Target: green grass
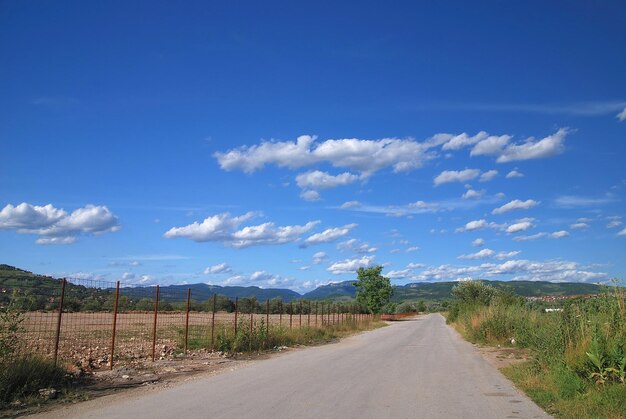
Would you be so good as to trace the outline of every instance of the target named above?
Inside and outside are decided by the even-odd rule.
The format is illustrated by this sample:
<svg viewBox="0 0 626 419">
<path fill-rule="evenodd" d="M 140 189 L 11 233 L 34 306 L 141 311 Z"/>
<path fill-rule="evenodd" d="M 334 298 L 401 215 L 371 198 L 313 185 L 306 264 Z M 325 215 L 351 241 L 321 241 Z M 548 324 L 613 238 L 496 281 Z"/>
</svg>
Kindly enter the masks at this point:
<svg viewBox="0 0 626 419">
<path fill-rule="evenodd" d="M 530 349 L 533 361 L 505 368 L 504 373 L 536 402 L 557 417 L 570 418 L 626 418 L 626 313 L 624 288 L 614 287 L 598 298 L 573 300 L 564 304 L 562 312 L 544 313 L 526 304 L 520 299 L 475 283 L 461 286 L 457 293 L 459 297 L 452 307 L 448 318 L 463 335 L 472 342 L 493 345 L 511 345 L 511 339 L 515 339 L 515 346 Z"/>
<path fill-rule="evenodd" d="M 16 357 L 10 360 L 5 359 L 0 364 L 0 407 L 5 407 L 14 400 L 25 397 L 38 394 L 38 390 L 43 388 L 52 387 L 58 391 L 67 385 L 66 372 L 62 367 L 56 366 L 50 360 L 35 356 Z"/>
</svg>

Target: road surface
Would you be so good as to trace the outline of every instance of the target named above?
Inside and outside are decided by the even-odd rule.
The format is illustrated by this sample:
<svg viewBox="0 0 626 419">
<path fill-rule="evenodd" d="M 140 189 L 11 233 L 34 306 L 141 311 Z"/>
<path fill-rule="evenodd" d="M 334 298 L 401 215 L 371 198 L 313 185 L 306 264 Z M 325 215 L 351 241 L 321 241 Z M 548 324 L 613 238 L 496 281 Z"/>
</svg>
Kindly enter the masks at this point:
<svg viewBox="0 0 626 419">
<path fill-rule="evenodd" d="M 100 405 L 89 402 L 48 413 L 47 416 L 67 419 L 72 417 L 113 418 L 338 418 L 543 418 L 550 417 L 519 391 L 491 365 L 483 359 L 479 352 L 445 324 L 444 318 L 437 313 L 411 320 L 395 323 L 391 326 L 345 339 L 338 343 L 296 351 L 269 359 L 251 363 L 239 369 L 179 385 L 162 391 Z"/>
</svg>

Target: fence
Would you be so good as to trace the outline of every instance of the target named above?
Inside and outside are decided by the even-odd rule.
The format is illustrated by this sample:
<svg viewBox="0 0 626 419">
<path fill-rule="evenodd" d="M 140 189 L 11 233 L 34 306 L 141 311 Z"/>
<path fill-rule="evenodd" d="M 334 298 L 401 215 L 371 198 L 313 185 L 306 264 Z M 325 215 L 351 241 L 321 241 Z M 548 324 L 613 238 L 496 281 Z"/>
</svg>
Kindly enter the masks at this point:
<svg viewBox="0 0 626 419">
<path fill-rule="evenodd" d="M 345 304 L 322 301 L 283 301 L 279 298 L 258 302 L 255 297 L 230 299 L 224 296 L 207 293 L 207 289 L 150 287 L 144 288 L 121 287 L 119 283 L 85 280 L 63 280 L 40 284 L 20 284 L 0 289 L 0 303 L 3 313 L 17 312 L 19 326 L 11 332 L 10 316 L 1 318 L 0 339 L 7 339 L 7 334 L 14 333 L 21 343 L 19 353 L 32 353 L 50 357 L 56 362 L 72 363 L 86 369 L 111 368 L 118 361 L 130 362 L 162 359 L 194 350 L 215 351 L 228 338 L 236 338 L 248 334 L 251 343 L 253 332 L 262 337 L 261 348 L 266 348 L 277 339 L 269 339 L 298 328 L 323 328 L 369 320 L 373 317 L 356 304 Z"/>
</svg>

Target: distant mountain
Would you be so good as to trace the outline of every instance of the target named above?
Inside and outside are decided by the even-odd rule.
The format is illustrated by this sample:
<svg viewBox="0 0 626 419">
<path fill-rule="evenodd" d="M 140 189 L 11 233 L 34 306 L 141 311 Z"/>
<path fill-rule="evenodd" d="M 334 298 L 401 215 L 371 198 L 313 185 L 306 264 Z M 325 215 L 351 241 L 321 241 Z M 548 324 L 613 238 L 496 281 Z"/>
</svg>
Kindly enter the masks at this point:
<svg viewBox="0 0 626 419">
<path fill-rule="evenodd" d="M 231 298 L 255 297 L 259 302 L 278 297 L 287 302 L 298 299 L 325 300 L 349 300 L 355 297 L 356 293 L 353 280 L 321 286 L 303 295 L 289 289 L 261 288 L 253 286 L 247 287 L 210 285 L 201 283 L 186 285 L 173 285 L 160 287 L 160 299 L 164 301 L 181 302 L 186 299 L 187 289 L 191 289 L 192 300 L 205 301 L 217 294 Z M 13 288 L 21 288 L 24 295 L 38 295 L 39 299 L 35 306 L 41 308 L 50 306 L 50 298 L 58 294 L 61 280 L 36 274 L 5 264 L 0 264 L 0 303 L 8 301 L 11 295 L 7 291 Z M 602 292 L 602 287 L 594 284 L 580 283 L 554 283 L 542 281 L 484 281 L 495 287 L 507 289 L 521 296 L 548 296 L 597 294 Z M 439 301 L 451 298 L 452 289 L 458 282 L 442 282 L 434 283 L 420 282 L 394 287 L 393 301 L 420 300 Z M 76 302 L 75 306 L 80 309 L 85 301 L 90 300 L 96 307 L 98 302 L 103 305 L 112 298 L 114 293 L 112 289 L 99 289 L 68 283 L 66 293 Z M 154 286 L 146 287 L 124 288 L 122 295 L 135 300 L 154 297 Z"/>
<path fill-rule="evenodd" d="M 172 301 L 184 301 L 186 298 L 187 290 L 190 289 L 192 299 L 198 301 L 204 301 L 216 294 L 225 296 L 231 299 L 247 297 L 254 297 L 259 301 L 280 297 L 286 302 L 298 299 L 302 297 L 299 293 L 288 289 L 284 289 L 272 288 L 264 289 L 254 286 L 245 287 L 237 286 L 221 286 L 198 283 L 196 284 L 161 286 L 159 291 L 160 299 Z M 154 287 L 137 287 L 135 288 L 124 288 L 124 295 L 137 298 L 152 298 L 155 292 Z"/>
</svg>

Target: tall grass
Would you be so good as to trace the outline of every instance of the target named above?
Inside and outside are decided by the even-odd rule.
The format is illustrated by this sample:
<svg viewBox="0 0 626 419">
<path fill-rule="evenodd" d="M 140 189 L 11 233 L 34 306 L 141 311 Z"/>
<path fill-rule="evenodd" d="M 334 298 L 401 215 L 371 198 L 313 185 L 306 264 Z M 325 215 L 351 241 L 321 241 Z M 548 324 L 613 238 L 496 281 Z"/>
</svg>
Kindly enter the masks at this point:
<svg viewBox="0 0 626 419">
<path fill-rule="evenodd" d="M 607 289 L 606 293 L 595 298 L 570 300 L 564 304 L 562 312 L 544 313 L 526 304 L 523 299 L 496 290 L 482 283 L 476 282 L 459 285 L 455 293 L 455 300 L 448 319 L 470 341 L 488 344 L 511 345 L 530 349 L 534 359 L 528 364 L 511 367 L 505 372 L 512 378 L 540 404 L 566 417 L 626 417 L 626 314 L 624 289 L 616 286 Z M 589 411 L 595 409 L 597 413 L 590 416 L 577 416 L 581 412 Z"/>
</svg>

